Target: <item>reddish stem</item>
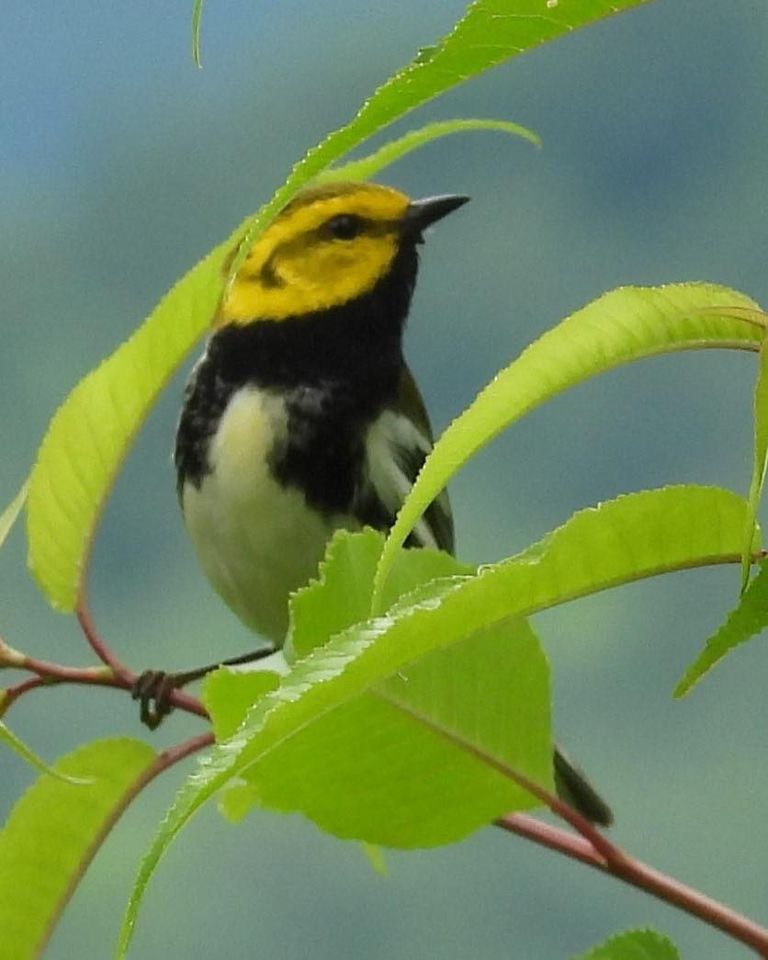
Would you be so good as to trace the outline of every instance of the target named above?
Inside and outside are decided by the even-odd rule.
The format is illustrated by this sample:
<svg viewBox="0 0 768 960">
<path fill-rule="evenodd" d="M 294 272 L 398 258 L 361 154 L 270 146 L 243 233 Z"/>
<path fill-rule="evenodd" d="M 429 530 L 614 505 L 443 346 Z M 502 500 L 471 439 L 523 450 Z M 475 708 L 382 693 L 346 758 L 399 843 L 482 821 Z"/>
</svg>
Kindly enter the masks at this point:
<svg viewBox="0 0 768 960">
<path fill-rule="evenodd" d="M 9 664 L 11 668 L 28 670 L 37 676 L 6 690 L 2 703 L 3 713 L 20 696 L 29 690 L 64 683 L 108 687 L 123 690 L 131 690 L 137 678 L 136 674 L 122 666 L 120 675 L 115 675 L 112 667 L 70 667 L 28 656 L 24 656 L 18 663 Z M 172 690 L 169 695 L 169 702 L 174 707 L 207 719 L 208 714 L 201 702 L 196 698 L 181 690 Z"/>
<path fill-rule="evenodd" d="M 768 930 L 726 906 L 638 860 L 611 844 L 612 856 L 607 858 L 598 853 L 590 841 L 522 814 L 509 814 L 496 821 L 497 826 L 607 873 L 698 918 L 751 948 L 761 957 L 768 958 Z"/>
<path fill-rule="evenodd" d="M 28 679 L 4 690 L 0 699 L 0 717 L 2 717 L 16 700 L 28 691 L 44 686 L 47 682 L 44 678 L 36 676 Z"/>
<path fill-rule="evenodd" d="M 571 825 L 584 839 L 588 848 L 595 854 L 596 859 L 606 863 L 621 863 L 625 857 L 624 853 L 603 835 L 592 822 L 582 815 L 579 811 L 522 774 L 509 768 L 504 768 L 507 776 L 528 792 L 548 806 L 551 811 Z M 565 831 L 558 831 L 564 836 L 577 840 Z"/>
<path fill-rule="evenodd" d="M 602 870 L 606 870 L 606 862 L 596 852 L 588 841 L 561 828 L 545 823 L 532 816 L 520 813 L 505 815 L 494 822 L 496 826 L 579 861 Z"/>
<path fill-rule="evenodd" d="M 122 663 L 102 639 L 95 626 L 83 592 L 77 606 L 76 615 L 84 635 L 89 644 L 101 662 L 110 667 L 116 678 L 122 678 L 130 672 Z"/>
<path fill-rule="evenodd" d="M 45 679 L 51 683 L 61 683 L 66 682 L 78 684 L 90 684 L 122 687 L 123 685 L 114 675 L 110 667 L 106 666 L 96 667 L 71 667 L 31 657 L 25 655 L 18 667 L 29 671 Z"/>
</svg>

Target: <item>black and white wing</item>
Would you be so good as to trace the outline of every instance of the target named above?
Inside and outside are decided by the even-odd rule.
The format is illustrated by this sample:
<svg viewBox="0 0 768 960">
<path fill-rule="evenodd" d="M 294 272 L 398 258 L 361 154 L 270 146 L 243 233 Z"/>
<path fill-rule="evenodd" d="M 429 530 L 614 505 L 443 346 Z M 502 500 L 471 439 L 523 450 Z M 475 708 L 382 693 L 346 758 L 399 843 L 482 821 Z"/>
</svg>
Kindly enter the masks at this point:
<svg viewBox="0 0 768 960">
<path fill-rule="evenodd" d="M 401 506 L 433 445 L 431 430 L 422 399 L 409 371 L 404 369 L 397 403 L 384 409 L 368 429 L 365 445 L 364 481 L 356 512 L 368 524 L 380 529 L 387 529 L 392 525 Z M 452 515 L 447 494 L 444 490 L 427 509 L 406 541 L 406 546 L 428 547 L 454 553 L 454 533 Z"/>
</svg>

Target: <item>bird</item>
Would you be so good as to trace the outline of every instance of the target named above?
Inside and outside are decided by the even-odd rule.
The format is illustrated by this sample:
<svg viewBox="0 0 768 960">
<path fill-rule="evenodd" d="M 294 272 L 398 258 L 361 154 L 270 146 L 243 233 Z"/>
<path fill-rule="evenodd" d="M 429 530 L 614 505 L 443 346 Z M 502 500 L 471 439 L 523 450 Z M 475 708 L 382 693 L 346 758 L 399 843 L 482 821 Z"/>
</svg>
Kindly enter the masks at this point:
<svg viewBox="0 0 768 960">
<path fill-rule="evenodd" d="M 395 188 L 369 182 L 334 182 L 309 187 L 295 195 L 253 243 L 224 293 L 205 350 L 187 382 L 174 451 L 178 493 L 185 524 L 205 576 L 240 620 L 270 643 L 260 652 L 270 653 L 283 645 L 288 626 L 288 597 L 316 574 L 328 542 L 335 530 L 389 529 L 434 443 L 425 403 L 403 356 L 403 336 L 417 276 L 419 251 L 427 229 L 464 205 L 469 197 L 450 194 L 414 200 Z M 610 823 L 611 812 L 582 774 L 557 749 L 554 767 L 559 791 L 596 823 Z M 424 512 L 405 545 L 454 552 L 454 525 L 445 491 Z M 141 700 L 143 722 L 154 727 L 168 711 L 167 690 L 201 676 L 208 668 L 176 675 L 147 670 L 133 692 Z"/>
</svg>

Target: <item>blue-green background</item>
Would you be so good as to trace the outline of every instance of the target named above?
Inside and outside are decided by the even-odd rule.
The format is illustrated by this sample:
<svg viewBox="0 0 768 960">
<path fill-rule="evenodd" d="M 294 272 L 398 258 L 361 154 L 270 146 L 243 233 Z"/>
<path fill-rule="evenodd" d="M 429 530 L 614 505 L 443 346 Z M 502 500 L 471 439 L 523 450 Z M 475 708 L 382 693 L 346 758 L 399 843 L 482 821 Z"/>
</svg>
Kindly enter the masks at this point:
<svg viewBox="0 0 768 960">
<path fill-rule="evenodd" d="M 9 500 L 26 472 L 50 413 L 77 379 L 127 335 L 173 281 L 269 195 L 303 151 L 351 114 L 374 86 L 448 28 L 464 6 L 459 0 L 212 2 L 204 15 L 202 72 L 189 59 L 189 6 L 137 0 L 129 5 L 5 0 L 0 31 L 0 501 Z M 492 116 L 524 122 L 543 135 L 544 150 L 498 134 L 475 134 L 436 143 L 387 171 L 386 180 L 415 195 L 454 191 L 472 194 L 473 202 L 429 237 L 407 347 L 439 429 L 535 335 L 616 284 L 702 279 L 731 284 L 767 303 L 768 13 L 758 0 L 660 0 L 535 51 L 441 98 L 397 129 L 452 116 Z M 686 917 L 602 876 L 489 828 L 454 848 L 388 856 L 389 877 L 375 876 L 358 847 L 328 838 L 300 818 L 257 813 L 235 830 L 210 808 L 181 836 L 156 876 L 131 955 L 137 958 L 445 958 L 547 960 L 571 955 L 625 926 L 652 924 L 672 935 L 688 958 L 739 958 L 745 951 Z M 593 775 L 617 810 L 615 837 L 637 855 L 766 921 L 768 704 L 764 694 L 768 656 L 762 639 L 736 653 L 681 704 L 670 699 L 673 684 L 736 597 L 738 571 L 715 569 L 628 587 L 537 619 L 553 663 L 558 735 Z M 460 475 L 452 488 L 462 558 L 479 561 L 510 554 L 584 506 L 629 490 L 688 480 L 746 489 L 749 471 L 752 356 L 706 353 L 658 359 L 612 373 L 563 396 L 515 427 Z M 181 380 L 161 400 L 119 480 L 98 537 L 90 594 L 98 624 L 122 657 L 134 666 L 183 666 L 242 651 L 251 641 L 198 574 L 177 513 L 169 456 Z M 155 784 L 120 823 L 74 898 L 46 954 L 56 960 L 107 958 L 138 861 L 181 773 Z M 132 703 L 110 691 L 60 689 L 32 694 L 11 713 L 12 727 L 49 759 L 90 737 L 142 734 Z M 74 622 L 49 611 L 24 572 L 24 538 L 17 530 L 0 558 L 0 635 L 16 646 L 69 663 L 88 658 Z M 0 754 L 0 808 L 5 812 L 32 775 L 15 756 Z M 191 718 L 175 717 L 152 740 L 169 743 L 200 728 Z"/>
</svg>

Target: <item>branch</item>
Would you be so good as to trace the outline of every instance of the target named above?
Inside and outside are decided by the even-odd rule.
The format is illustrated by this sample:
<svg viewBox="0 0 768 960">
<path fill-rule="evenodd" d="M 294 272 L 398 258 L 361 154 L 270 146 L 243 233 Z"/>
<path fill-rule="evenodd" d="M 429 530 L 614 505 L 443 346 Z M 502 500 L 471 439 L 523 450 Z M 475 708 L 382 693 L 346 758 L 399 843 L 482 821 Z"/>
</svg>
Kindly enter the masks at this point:
<svg viewBox="0 0 768 960">
<path fill-rule="evenodd" d="M 110 653 L 109 657 L 118 665 L 119 673 L 111 666 L 71 667 L 28 656 L 12 648 L 0 640 L 0 667 L 25 670 L 36 675 L 32 678 L 6 690 L 2 702 L 2 712 L 6 711 L 14 701 L 29 690 L 58 685 L 64 683 L 104 687 L 132 691 L 138 676 L 118 662 Z M 174 707 L 207 719 L 209 714 L 198 699 L 180 690 L 172 690 L 169 694 L 169 703 Z M 86 618 L 93 637 L 97 636 L 91 620 Z M 102 642 L 98 641 L 103 651 L 108 649 Z"/>
<path fill-rule="evenodd" d="M 101 662 L 108 666 L 117 678 L 123 677 L 130 673 L 99 635 L 92 618 L 84 591 L 79 600 L 76 611 L 76 615 L 84 635 L 89 644 Z"/>
<path fill-rule="evenodd" d="M 43 678 L 39 677 L 32 677 L 16 685 L 0 691 L 0 718 L 2 718 L 15 701 L 29 691 L 45 685 L 47 681 Z"/>
<path fill-rule="evenodd" d="M 761 957 L 768 958 L 768 930 L 719 902 L 632 857 L 602 837 L 601 848 L 610 850 L 611 855 L 607 857 L 598 852 L 589 838 L 575 836 L 568 831 L 544 823 L 524 814 L 509 814 L 495 821 L 497 826 L 613 876 L 696 917 L 749 947 Z M 560 806 L 562 801 L 552 797 Z"/>
</svg>

